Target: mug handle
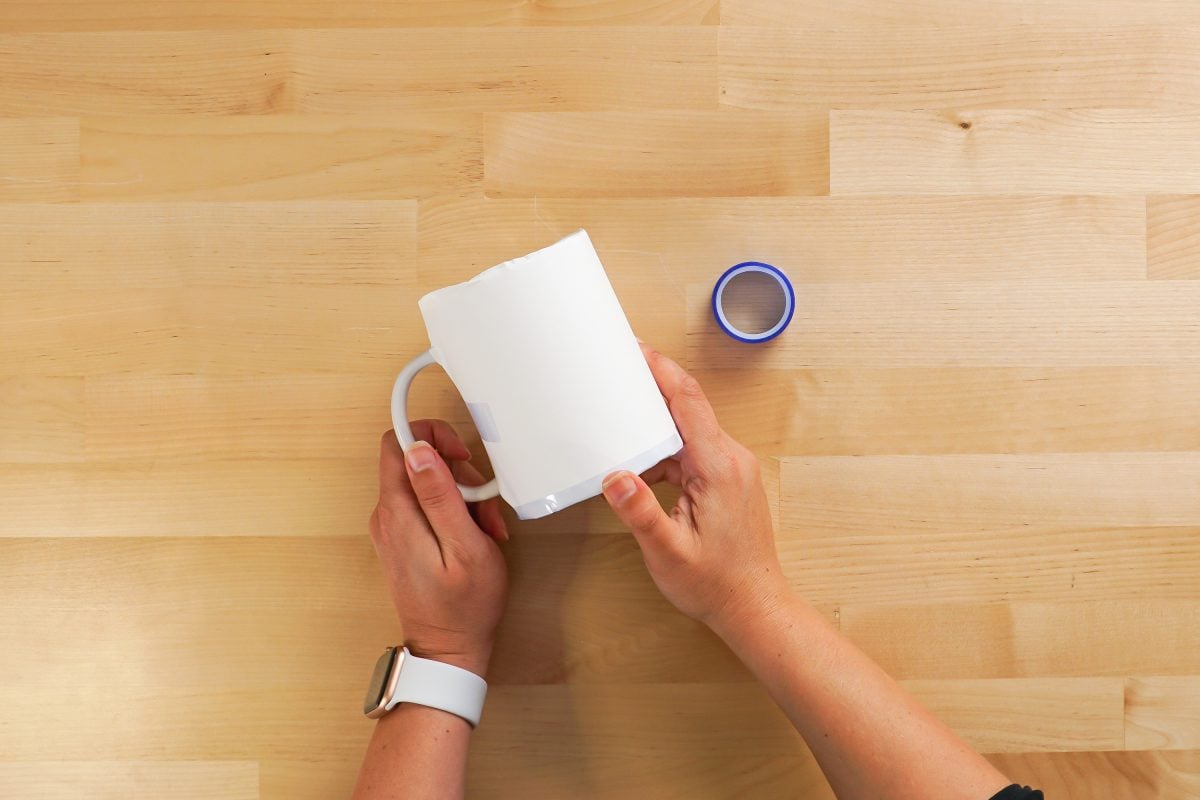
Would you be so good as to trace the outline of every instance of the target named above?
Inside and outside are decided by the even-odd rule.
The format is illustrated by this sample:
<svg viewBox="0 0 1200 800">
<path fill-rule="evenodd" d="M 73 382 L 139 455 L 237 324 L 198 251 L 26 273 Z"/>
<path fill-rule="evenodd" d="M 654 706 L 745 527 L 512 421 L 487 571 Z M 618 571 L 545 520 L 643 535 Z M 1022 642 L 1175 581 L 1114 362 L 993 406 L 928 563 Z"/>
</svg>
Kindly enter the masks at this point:
<svg viewBox="0 0 1200 800">
<path fill-rule="evenodd" d="M 401 370 L 394 384 L 391 397 L 391 412 L 394 429 L 402 450 L 407 451 L 416 441 L 408 422 L 406 405 L 410 386 L 417 373 L 423 368 L 437 363 L 430 349 L 414 359 Z M 457 485 L 465 501 L 476 502 L 499 496 L 498 481 L 494 478 L 481 486 Z"/>
</svg>

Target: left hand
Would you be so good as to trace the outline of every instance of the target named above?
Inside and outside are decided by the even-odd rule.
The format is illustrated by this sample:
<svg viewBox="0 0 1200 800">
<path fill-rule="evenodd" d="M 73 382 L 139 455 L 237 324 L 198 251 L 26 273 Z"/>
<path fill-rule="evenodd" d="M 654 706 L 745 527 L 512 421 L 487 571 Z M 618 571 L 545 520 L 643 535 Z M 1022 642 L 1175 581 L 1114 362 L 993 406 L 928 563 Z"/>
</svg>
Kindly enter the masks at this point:
<svg viewBox="0 0 1200 800">
<path fill-rule="evenodd" d="M 469 463 L 470 453 L 449 424 L 440 420 L 422 420 L 411 423 L 414 435 L 420 440 L 405 455 L 392 430 L 382 436 L 380 466 L 380 498 L 370 520 L 371 538 L 383 566 L 392 599 L 400 619 L 405 643 L 415 655 L 442 661 L 485 675 L 496 629 L 505 607 L 507 588 L 506 565 L 498 543 L 509 539 L 496 497 L 468 507 L 456 485 L 456 479 L 467 485 L 480 485 L 485 481 Z"/>
</svg>

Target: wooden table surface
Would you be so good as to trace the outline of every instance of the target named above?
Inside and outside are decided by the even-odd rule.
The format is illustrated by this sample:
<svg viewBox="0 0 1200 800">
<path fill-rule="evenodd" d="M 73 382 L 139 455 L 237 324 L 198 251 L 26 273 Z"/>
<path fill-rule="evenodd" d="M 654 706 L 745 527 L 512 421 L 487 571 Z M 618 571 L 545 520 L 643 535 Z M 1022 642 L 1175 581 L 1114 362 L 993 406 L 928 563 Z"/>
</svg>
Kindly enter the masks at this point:
<svg viewBox="0 0 1200 800">
<path fill-rule="evenodd" d="M 583 226 L 589 230 L 637 332 L 696 371 L 727 428 L 762 455 L 778 516 L 778 546 L 792 584 L 1006 772 L 1060 800 L 1200 798 L 1200 4 L 1183 0 L 852 0 L 427 0 L 0 0 L 0 796 L 16 798 L 335 798 L 348 794 L 370 727 L 358 710 L 374 656 L 400 637 L 365 530 L 393 374 L 427 344 L 415 299 Z M 469 793 L 482 798 L 829 798 L 829 790 L 801 742 L 730 652 L 659 598 L 632 540 L 598 500 L 517 529 L 507 550 L 513 593 L 494 659 L 486 718 L 473 743 Z M 772 345 L 752 349 L 723 338 L 709 318 L 707 295 L 723 268 L 749 258 L 779 264 L 798 286 L 793 325 Z M 440 372 L 417 382 L 414 411 L 468 422 L 461 401 Z"/>
</svg>

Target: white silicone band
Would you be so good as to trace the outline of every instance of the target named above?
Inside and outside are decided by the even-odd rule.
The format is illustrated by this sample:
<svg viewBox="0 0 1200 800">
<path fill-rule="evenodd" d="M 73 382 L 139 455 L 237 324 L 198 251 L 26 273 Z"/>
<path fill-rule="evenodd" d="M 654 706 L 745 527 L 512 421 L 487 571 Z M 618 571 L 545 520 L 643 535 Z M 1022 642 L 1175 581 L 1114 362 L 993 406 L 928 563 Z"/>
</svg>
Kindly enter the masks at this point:
<svg viewBox="0 0 1200 800">
<path fill-rule="evenodd" d="M 413 656 L 405 646 L 402 650 L 402 660 L 394 694 L 386 709 L 390 710 L 399 703 L 408 702 L 443 710 L 461 717 L 475 727 L 479 724 L 487 689 L 485 680 L 472 672 L 446 663 Z"/>
</svg>

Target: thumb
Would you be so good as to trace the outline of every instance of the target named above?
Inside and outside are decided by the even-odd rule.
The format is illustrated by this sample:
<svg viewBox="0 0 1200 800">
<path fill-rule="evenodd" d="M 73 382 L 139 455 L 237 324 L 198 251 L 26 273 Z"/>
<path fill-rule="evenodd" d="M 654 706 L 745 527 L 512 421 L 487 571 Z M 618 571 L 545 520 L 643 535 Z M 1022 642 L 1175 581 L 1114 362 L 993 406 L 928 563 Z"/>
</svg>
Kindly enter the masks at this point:
<svg viewBox="0 0 1200 800">
<path fill-rule="evenodd" d="M 650 488 L 639 476 L 627 471 L 612 473 L 604 480 L 603 491 L 606 500 L 619 519 L 632 530 L 640 545 L 660 545 L 675 533 L 676 524 L 665 512 Z"/>
<path fill-rule="evenodd" d="M 457 547 L 463 546 L 465 537 L 474 532 L 476 527 L 449 467 L 432 446 L 419 440 L 405 452 L 406 466 L 414 493 L 439 542 Z"/>
</svg>

